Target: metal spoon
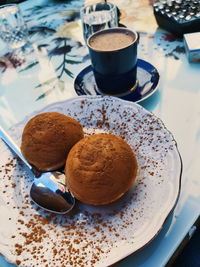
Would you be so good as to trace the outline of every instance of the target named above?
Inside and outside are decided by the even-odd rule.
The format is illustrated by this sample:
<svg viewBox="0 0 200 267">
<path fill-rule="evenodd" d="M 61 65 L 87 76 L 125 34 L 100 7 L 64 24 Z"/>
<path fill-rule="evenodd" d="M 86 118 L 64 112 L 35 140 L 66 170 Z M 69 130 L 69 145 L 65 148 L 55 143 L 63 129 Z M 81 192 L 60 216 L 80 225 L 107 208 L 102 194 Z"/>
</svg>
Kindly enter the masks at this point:
<svg viewBox="0 0 200 267">
<path fill-rule="evenodd" d="M 62 173 L 57 171 L 51 172 L 40 172 L 36 171 L 34 167 L 32 167 L 24 157 L 21 152 L 19 148 L 5 130 L 0 126 L 0 137 L 8 146 L 25 164 L 31 170 L 34 175 L 34 181 L 31 187 L 30 194 L 33 201 L 39 206 L 44 209 L 55 213 L 62 214 L 69 212 L 73 208 L 75 204 L 75 199 L 66 186 L 65 181 L 65 175 Z"/>
</svg>

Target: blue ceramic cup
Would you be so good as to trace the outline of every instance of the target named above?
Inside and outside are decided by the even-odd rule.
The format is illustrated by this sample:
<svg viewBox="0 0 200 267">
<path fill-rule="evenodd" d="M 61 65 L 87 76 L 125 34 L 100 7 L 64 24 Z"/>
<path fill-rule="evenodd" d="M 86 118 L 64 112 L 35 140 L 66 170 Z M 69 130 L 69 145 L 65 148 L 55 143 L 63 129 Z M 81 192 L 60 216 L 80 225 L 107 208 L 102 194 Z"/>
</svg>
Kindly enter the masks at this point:
<svg viewBox="0 0 200 267">
<path fill-rule="evenodd" d="M 87 44 L 89 51 L 92 66 L 97 86 L 100 93 L 112 95 L 119 95 L 135 89 L 137 84 L 137 47 L 139 38 L 138 33 L 126 28 L 119 27 L 115 28 L 112 28 L 100 31 L 93 34 L 88 38 Z"/>
</svg>

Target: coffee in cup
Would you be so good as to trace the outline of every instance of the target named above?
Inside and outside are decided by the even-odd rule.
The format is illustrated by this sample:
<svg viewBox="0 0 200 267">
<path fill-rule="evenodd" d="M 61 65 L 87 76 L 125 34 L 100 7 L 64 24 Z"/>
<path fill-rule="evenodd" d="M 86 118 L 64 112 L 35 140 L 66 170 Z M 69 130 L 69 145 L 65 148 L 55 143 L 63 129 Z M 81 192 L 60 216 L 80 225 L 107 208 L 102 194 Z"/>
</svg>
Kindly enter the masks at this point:
<svg viewBox="0 0 200 267">
<path fill-rule="evenodd" d="M 137 32 L 130 30 L 126 28 L 122 28 L 118 27 L 104 30 L 97 32 L 90 36 L 87 43 L 89 50 L 92 65 L 95 78 L 98 88 L 100 92 L 105 94 L 116 95 L 123 94 L 130 90 L 134 90 L 136 88 L 137 80 L 137 52 L 138 36 Z"/>
<path fill-rule="evenodd" d="M 126 47 L 132 44 L 135 39 L 135 36 L 132 35 L 128 33 L 128 32 L 124 34 L 125 33 L 118 31 L 120 32 L 114 31 L 116 32 L 108 32 L 100 34 L 95 36 L 90 40 L 90 44 L 92 48 L 97 50 L 104 51 L 112 51 L 121 49 Z"/>
</svg>

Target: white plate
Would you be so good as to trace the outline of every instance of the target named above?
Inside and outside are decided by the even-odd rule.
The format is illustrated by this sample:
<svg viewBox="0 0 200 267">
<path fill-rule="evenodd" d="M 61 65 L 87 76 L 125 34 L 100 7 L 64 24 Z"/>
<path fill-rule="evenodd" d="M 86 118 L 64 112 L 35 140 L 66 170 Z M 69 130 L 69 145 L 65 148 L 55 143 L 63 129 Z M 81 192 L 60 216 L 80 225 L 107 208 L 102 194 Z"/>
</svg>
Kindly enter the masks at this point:
<svg viewBox="0 0 200 267">
<path fill-rule="evenodd" d="M 137 104 L 112 97 L 92 96 L 82 96 L 63 102 L 52 104 L 37 113 L 48 111 L 56 111 L 75 118 L 84 125 L 84 130 L 87 135 L 96 132 L 110 132 L 122 136 L 135 150 L 139 164 L 139 174 L 135 184 L 131 190 L 117 202 L 107 206 L 95 207 L 77 203 L 76 208 L 69 214 L 62 216 L 54 215 L 43 211 L 29 201 L 29 189 L 33 178 L 31 174 L 19 160 L 13 159 L 13 155 L 3 143 L 0 144 L 1 157 L 0 162 L 0 210 L 1 214 L 0 227 L 0 252 L 6 257 L 8 261 L 16 263 L 20 266 L 60 266 L 106 266 L 116 262 L 141 248 L 152 240 L 160 230 L 167 217 L 174 207 L 179 196 L 182 165 L 176 143 L 172 135 L 158 118 Z M 11 133 L 20 143 L 20 137 L 26 121 L 36 114 L 33 114 L 11 129 Z"/>
</svg>

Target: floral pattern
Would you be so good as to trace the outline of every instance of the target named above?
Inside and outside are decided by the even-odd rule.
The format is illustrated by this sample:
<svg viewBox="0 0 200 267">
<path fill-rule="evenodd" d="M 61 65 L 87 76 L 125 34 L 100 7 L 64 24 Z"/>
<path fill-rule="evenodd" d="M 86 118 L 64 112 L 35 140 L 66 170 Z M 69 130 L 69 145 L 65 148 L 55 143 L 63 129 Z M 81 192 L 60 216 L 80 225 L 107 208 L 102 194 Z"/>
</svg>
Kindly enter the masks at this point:
<svg viewBox="0 0 200 267">
<path fill-rule="evenodd" d="M 82 31 L 79 13 L 80 9 L 84 1 L 73 0 L 66 3 L 61 1 L 51 2 L 45 5 L 36 5 L 29 7 L 23 9 L 23 15 L 28 27 L 30 42 L 37 45 L 38 52 L 45 49 L 49 61 L 53 63 L 56 74 L 55 78 L 50 77 L 41 83 L 35 85 L 35 89 L 43 86 L 49 85 L 46 90 L 40 93 L 35 100 L 40 100 L 51 93 L 57 85 L 61 91 L 65 90 L 64 83 L 68 80 L 73 79 L 77 73 L 74 70 L 74 66 L 78 66 L 77 70 L 82 68 L 80 67 L 89 62 L 89 55 L 82 36 Z M 136 29 L 140 34 L 140 39 L 139 54 L 143 58 L 152 54 L 152 51 L 161 54 L 166 57 L 172 57 L 177 60 L 181 57 L 181 54 L 185 53 L 183 42 L 171 34 L 163 30 L 158 28 L 152 13 L 152 3 L 155 1 L 142 0 L 144 1 L 127 1 L 125 5 L 123 1 L 119 0 L 114 0 L 110 2 L 114 2 L 118 7 L 120 16 L 120 23 L 128 27 Z M 0 69 L 1 73 L 5 72 L 7 68 L 12 68 L 19 69 L 20 73 L 38 68 L 39 62 L 37 60 L 27 63 L 23 57 L 18 57 L 10 52 L 6 52 L 0 59 Z M 151 46 L 151 52 L 148 50 Z"/>
</svg>

